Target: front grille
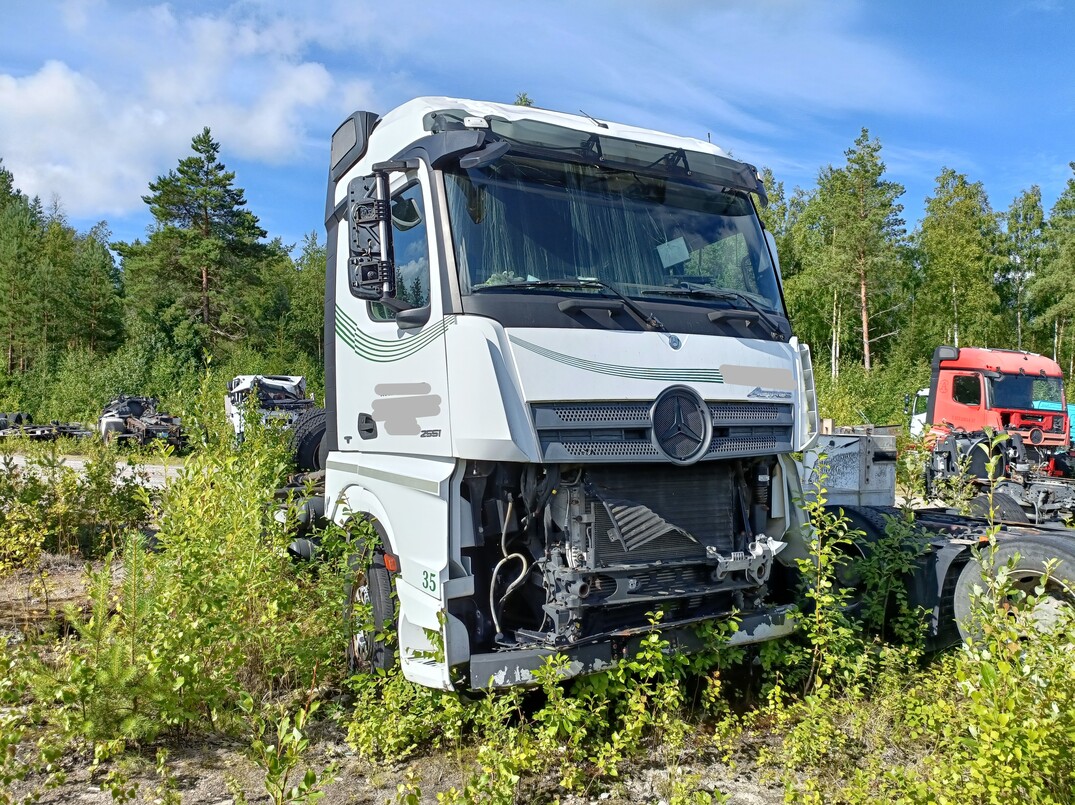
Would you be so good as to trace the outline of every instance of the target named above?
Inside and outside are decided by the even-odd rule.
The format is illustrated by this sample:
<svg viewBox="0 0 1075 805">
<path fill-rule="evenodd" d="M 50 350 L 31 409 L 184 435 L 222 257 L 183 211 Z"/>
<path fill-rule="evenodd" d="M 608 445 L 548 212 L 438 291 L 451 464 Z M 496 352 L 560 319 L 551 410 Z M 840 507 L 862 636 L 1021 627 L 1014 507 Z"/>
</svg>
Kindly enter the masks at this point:
<svg viewBox="0 0 1075 805">
<path fill-rule="evenodd" d="M 544 462 L 610 463 L 626 460 L 667 464 L 692 457 L 689 446 L 670 442 L 663 453 L 657 446 L 652 418 L 653 401 L 599 401 L 539 403 L 531 407 Z M 706 403 L 711 421 L 704 426 L 712 429 L 712 437 L 702 456 L 702 461 L 787 452 L 791 452 L 794 418 L 792 404 L 766 402 L 716 401 Z M 702 430 L 698 422 L 691 420 L 693 430 Z"/>
<path fill-rule="evenodd" d="M 728 422 L 786 422 L 790 424 L 792 415 L 791 406 L 786 404 L 761 403 L 723 402 L 710 402 L 709 407 L 715 426 Z"/>
<path fill-rule="evenodd" d="M 659 454 L 656 448 L 648 441 L 596 442 L 586 442 L 564 441 L 561 446 L 574 458 L 596 457 L 609 458 L 638 457 L 657 457 Z"/>
<path fill-rule="evenodd" d="M 715 432 L 708 451 L 708 456 L 734 456 L 757 455 L 787 452 L 791 451 L 790 434 L 781 428 L 744 428 L 740 431 L 718 436 Z"/>
<path fill-rule="evenodd" d="M 607 403 L 557 404 L 550 407 L 562 424 L 585 423 L 621 423 L 625 422 L 644 423 L 649 421 L 650 403 L 620 403 L 610 402 Z"/>
</svg>

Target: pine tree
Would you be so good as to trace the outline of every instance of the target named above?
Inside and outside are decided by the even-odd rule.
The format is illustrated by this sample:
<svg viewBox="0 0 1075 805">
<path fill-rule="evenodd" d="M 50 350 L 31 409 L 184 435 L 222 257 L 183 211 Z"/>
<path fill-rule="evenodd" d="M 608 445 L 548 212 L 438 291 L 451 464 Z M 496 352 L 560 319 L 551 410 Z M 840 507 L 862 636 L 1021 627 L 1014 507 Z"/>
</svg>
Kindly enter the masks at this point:
<svg viewBox="0 0 1075 805">
<path fill-rule="evenodd" d="M 1008 262 L 1004 274 L 1005 284 L 1016 319 L 1016 347 L 1023 350 L 1023 339 L 1024 321 L 1027 309 L 1027 287 L 1029 282 L 1041 269 L 1044 244 L 1044 217 L 1040 188 L 1036 185 L 1022 193 L 1012 202 L 1006 216 Z"/>
<path fill-rule="evenodd" d="M 1075 176 L 1069 178 L 1064 190 L 1053 206 L 1043 231 L 1042 265 L 1040 273 L 1030 281 L 1030 296 L 1042 309 L 1041 321 L 1052 333 L 1054 357 L 1058 358 L 1065 325 L 1075 319 Z M 1075 161 L 1068 164 L 1075 173 Z"/>
<path fill-rule="evenodd" d="M 122 319 L 121 276 L 108 245 L 110 234 L 106 223 L 101 221 L 86 234 L 77 238 L 74 257 L 75 290 L 79 303 L 79 311 L 75 343 L 94 352 L 108 351 L 118 345 L 122 331 Z"/>
<path fill-rule="evenodd" d="M 768 203 L 766 207 L 759 207 L 759 215 L 765 228 L 772 234 L 776 243 L 782 278 L 786 280 L 798 273 L 801 268 L 794 239 L 794 229 L 798 214 L 802 206 L 802 191 L 797 189 L 790 200 L 786 198 L 783 182 L 777 181 L 771 170 L 766 167 L 761 170 L 761 179 L 767 191 Z"/>
<path fill-rule="evenodd" d="M 28 347 L 29 353 L 36 358 L 55 352 L 76 339 L 80 325 L 81 302 L 78 298 L 74 266 L 76 231 L 68 225 L 59 203 L 54 203 L 45 222 L 41 235 L 39 257 L 34 267 L 33 280 L 34 292 L 28 301 L 30 309 L 28 313 L 37 322 L 37 331 Z"/>
<path fill-rule="evenodd" d="M 129 297 L 134 310 L 143 317 L 161 322 L 179 339 L 210 345 L 240 340 L 252 328 L 249 311 L 250 296 L 259 283 L 259 261 L 273 257 L 274 252 L 260 240 L 266 236 L 256 217 L 245 206 L 244 190 L 234 186 L 235 175 L 219 159 L 220 145 L 212 139 L 208 126 L 192 140 L 193 155 L 180 160 L 178 168 L 152 182 L 144 199 L 153 214 L 157 226 L 146 243 L 116 244 L 129 280 Z"/>
<path fill-rule="evenodd" d="M 23 196 L 14 186 L 14 179 L 13 175 L 3 164 L 2 158 L 0 158 L 0 211 L 6 209 L 6 207 L 17 199 Z"/>
<path fill-rule="evenodd" d="M 906 271 L 902 253 L 905 237 L 902 207 L 898 202 L 904 187 L 884 179 L 885 166 L 880 158 L 881 144 L 864 127 L 852 147 L 845 152 L 847 163 L 842 168 L 826 167 L 819 174 L 817 189 L 794 215 L 793 248 L 805 268 L 789 278 L 789 304 L 814 324 L 814 340 L 830 340 L 833 373 L 838 369 L 839 358 L 845 346 L 857 348 L 867 372 L 874 366 L 875 341 L 895 334 L 898 299 Z M 880 326 L 881 335 L 875 334 L 875 326 Z"/>
<path fill-rule="evenodd" d="M 35 278 L 41 253 L 42 226 L 38 206 L 22 195 L 12 195 L 0 212 L 0 336 L 8 373 L 25 369 L 29 361 L 31 347 L 38 333 L 37 324 L 34 320 L 35 304 Z"/>
</svg>

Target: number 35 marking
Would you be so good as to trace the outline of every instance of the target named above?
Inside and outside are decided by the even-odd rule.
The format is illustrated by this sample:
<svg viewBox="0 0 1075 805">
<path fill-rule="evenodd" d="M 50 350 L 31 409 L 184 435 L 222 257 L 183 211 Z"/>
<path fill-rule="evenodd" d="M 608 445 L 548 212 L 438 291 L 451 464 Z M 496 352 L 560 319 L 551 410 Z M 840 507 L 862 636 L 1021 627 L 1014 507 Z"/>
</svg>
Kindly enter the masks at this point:
<svg viewBox="0 0 1075 805">
<path fill-rule="evenodd" d="M 423 571 L 422 576 L 422 585 L 423 589 L 429 592 L 435 592 L 437 589 L 437 578 L 436 574 L 428 571 Z"/>
</svg>

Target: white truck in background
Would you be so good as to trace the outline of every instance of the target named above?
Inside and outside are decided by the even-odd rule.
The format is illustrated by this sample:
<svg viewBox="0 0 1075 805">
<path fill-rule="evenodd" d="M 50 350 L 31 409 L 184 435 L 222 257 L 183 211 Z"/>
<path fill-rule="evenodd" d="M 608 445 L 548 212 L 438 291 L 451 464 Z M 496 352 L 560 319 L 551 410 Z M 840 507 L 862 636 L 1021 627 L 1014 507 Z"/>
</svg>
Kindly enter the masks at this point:
<svg viewBox="0 0 1075 805">
<path fill-rule="evenodd" d="M 684 650 L 696 645 L 698 622 L 735 613 L 739 624 L 732 642 L 753 643 L 791 632 L 797 560 L 808 555 L 799 468 L 792 456 L 813 446 L 819 430 L 810 351 L 791 333 L 775 248 L 754 207 L 767 199 L 756 170 L 707 142 L 543 109 L 438 97 L 415 99 L 384 115 L 356 111 L 332 136 L 326 215 L 328 250 L 325 317 L 327 426 L 321 445 L 324 490 L 314 513 L 347 528 L 370 523 L 375 544 L 356 555 L 347 597 L 351 660 L 359 667 L 387 667 L 398 657 L 407 679 L 445 689 L 523 684 L 550 654 L 566 655 L 573 674 L 600 670 L 632 651 L 660 610 L 662 633 Z M 933 560 L 916 582 L 914 601 L 933 610 L 933 635 L 951 626 L 952 587 L 983 524 L 937 514 Z M 853 521 L 878 537 L 882 508 L 852 507 Z"/>
<path fill-rule="evenodd" d="M 305 413 L 315 407 L 314 397 L 308 395 L 305 377 L 286 375 L 239 375 L 228 382 L 224 400 L 225 414 L 235 433 L 236 438 L 241 441 L 245 432 L 246 416 L 255 416 L 263 425 L 272 422 L 283 427 L 291 427 Z"/>
</svg>

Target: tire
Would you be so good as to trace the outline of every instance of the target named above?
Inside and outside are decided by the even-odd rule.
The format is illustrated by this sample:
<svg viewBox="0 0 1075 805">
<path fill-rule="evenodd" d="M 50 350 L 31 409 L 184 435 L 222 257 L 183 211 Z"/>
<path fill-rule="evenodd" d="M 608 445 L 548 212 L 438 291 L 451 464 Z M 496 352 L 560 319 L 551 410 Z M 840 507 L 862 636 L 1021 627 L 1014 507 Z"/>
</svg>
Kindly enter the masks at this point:
<svg viewBox="0 0 1075 805">
<path fill-rule="evenodd" d="M 355 672 L 389 671 L 395 664 L 397 649 L 396 631 L 398 618 L 392 596 L 392 575 L 385 566 L 384 554 L 376 549 L 368 561 L 360 554 L 351 558 L 351 578 L 345 586 L 345 620 L 347 636 L 347 658 L 350 669 Z M 356 606 L 368 604 L 371 623 L 361 621 L 363 615 L 355 613 Z"/>
<path fill-rule="evenodd" d="M 327 427 L 326 432 L 322 437 L 319 444 L 318 455 L 319 468 L 323 469 L 327 467 L 328 456 L 329 452 L 329 440 L 324 436 L 327 436 Z"/>
<path fill-rule="evenodd" d="M 300 471 L 313 472 L 323 469 L 321 446 L 327 430 L 327 414 L 324 409 L 314 408 L 304 413 L 296 422 L 293 429 L 292 444 L 296 466 Z"/>
<path fill-rule="evenodd" d="M 1045 594 L 1034 611 L 1034 621 L 1040 631 L 1048 631 L 1057 621 L 1063 612 L 1075 612 L 1075 542 L 1067 535 L 1037 534 L 1000 539 L 992 558 L 994 568 L 1004 567 L 1018 554 L 1009 577 L 1014 588 L 1030 594 L 1038 585 L 1048 563 L 1057 560 L 1047 583 Z M 972 559 L 961 570 L 955 585 L 953 607 L 955 620 L 961 637 L 965 640 L 978 637 L 973 620 L 974 610 L 972 596 L 975 585 L 987 590 L 982 566 Z"/>
<path fill-rule="evenodd" d="M 1031 521 L 1026 513 L 1014 498 L 1004 493 L 994 491 L 992 498 L 993 517 L 997 520 L 1005 522 L 1029 524 Z M 987 520 L 991 518 L 990 505 L 990 499 L 988 494 L 980 494 L 968 502 L 969 513 L 973 516 Z"/>
<path fill-rule="evenodd" d="M 887 525 L 886 515 L 900 520 L 900 510 L 893 507 L 875 507 L 843 506 L 831 504 L 824 507 L 830 515 L 838 517 L 842 510 L 848 532 L 857 532 L 850 545 L 844 546 L 848 557 L 836 569 L 837 580 L 842 586 L 855 590 L 864 589 L 864 584 L 859 566 L 872 552 L 872 545 L 885 536 Z"/>
</svg>

